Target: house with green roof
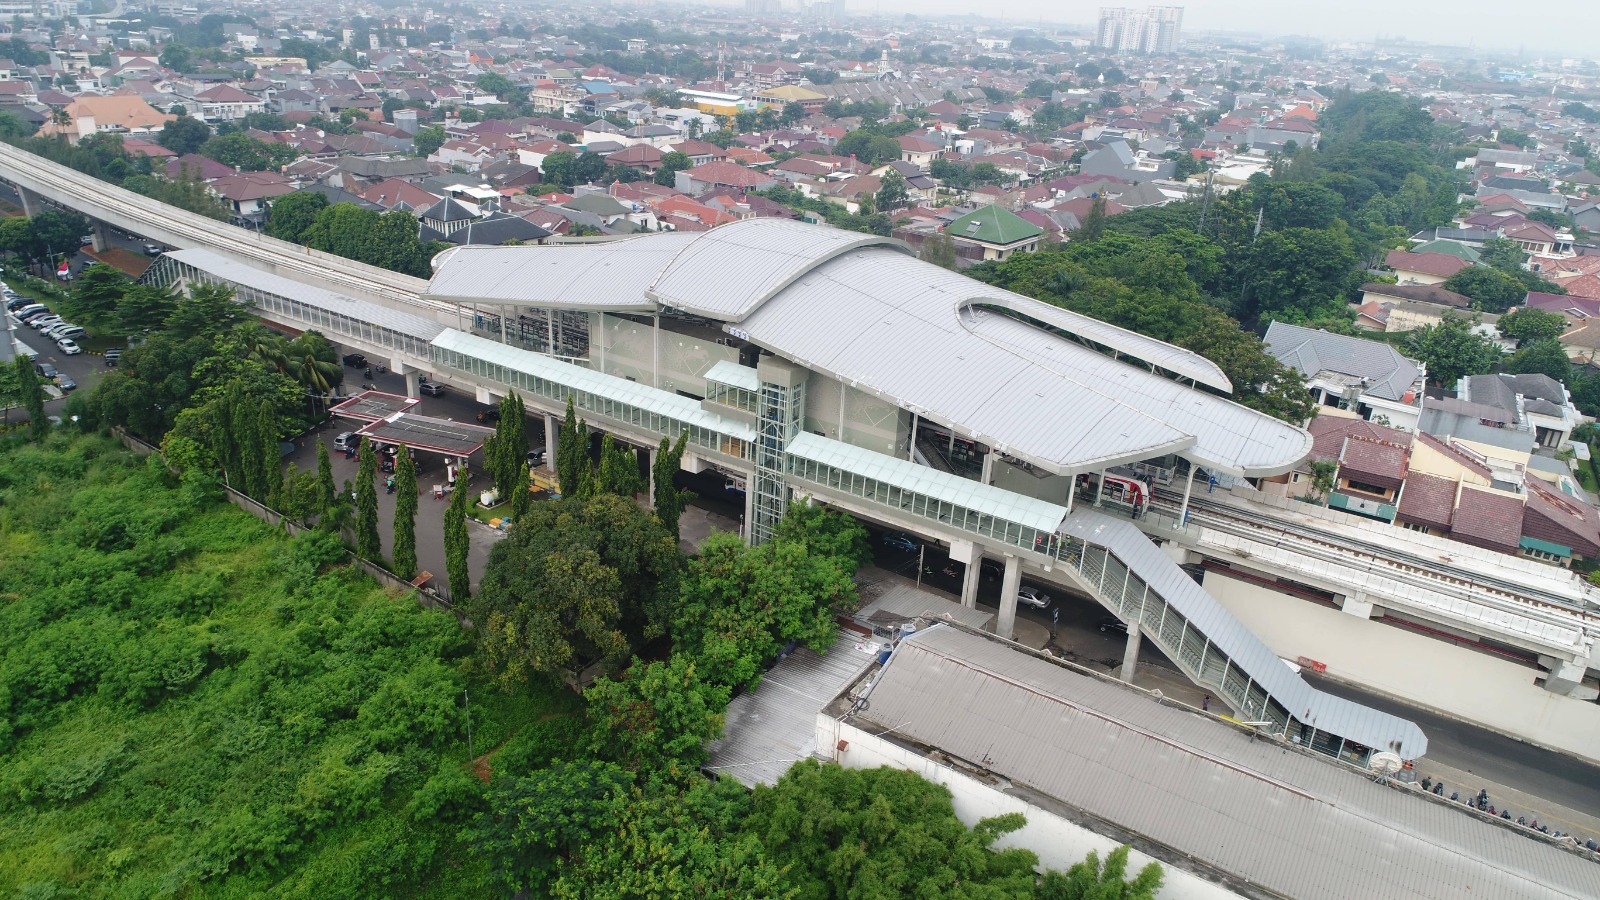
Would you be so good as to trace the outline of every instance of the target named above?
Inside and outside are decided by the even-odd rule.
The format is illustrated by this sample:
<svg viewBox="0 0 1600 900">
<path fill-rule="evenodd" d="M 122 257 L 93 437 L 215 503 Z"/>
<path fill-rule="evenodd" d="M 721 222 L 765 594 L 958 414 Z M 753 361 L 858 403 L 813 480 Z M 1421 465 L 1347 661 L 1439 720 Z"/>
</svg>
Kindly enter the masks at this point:
<svg viewBox="0 0 1600 900">
<path fill-rule="evenodd" d="M 1457 257 L 1467 262 L 1475 264 L 1481 262 L 1481 255 L 1477 250 L 1465 244 L 1456 241 L 1437 239 L 1411 248 L 1411 252 L 1418 253 L 1428 252 L 1445 254 Z"/>
<path fill-rule="evenodd" d="M 1043 229 L 1028 222 L 1016 214 L 998 206 L 983 206 L 954 220 L 944 230 L 954 241 L 982 247 L 984 260 L 1004 260 L 1015 252 L 1031 252 L 1037 249 Z"/>
</svg>

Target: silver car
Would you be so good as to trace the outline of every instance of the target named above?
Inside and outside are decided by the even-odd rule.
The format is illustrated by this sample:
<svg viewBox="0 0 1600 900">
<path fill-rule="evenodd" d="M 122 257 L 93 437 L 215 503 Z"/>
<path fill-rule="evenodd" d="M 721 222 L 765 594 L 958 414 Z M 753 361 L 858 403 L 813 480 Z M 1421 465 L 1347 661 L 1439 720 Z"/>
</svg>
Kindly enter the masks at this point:
<svg viewBox="0 0 1600 900">
<path fill-rule="evenodd" d="M 1019 587 L 1017 595 L 1020 603 L 1039 609 L 1047 609 L 1052 603 L 1051 597 L 1036 587 L 1026 585 Z"/>
</svg>

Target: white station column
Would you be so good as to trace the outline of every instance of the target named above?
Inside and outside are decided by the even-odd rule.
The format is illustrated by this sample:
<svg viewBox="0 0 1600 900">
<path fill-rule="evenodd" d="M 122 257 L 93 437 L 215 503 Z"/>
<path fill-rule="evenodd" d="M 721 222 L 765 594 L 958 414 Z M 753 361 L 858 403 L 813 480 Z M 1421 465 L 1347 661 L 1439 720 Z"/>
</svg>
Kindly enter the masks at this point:
<svg viewBox="0 0 1600 900">
<path fill-rule="evenodd" d="M 1007 554 L 1005 558 L 1005 566 L 1000 601 L 999 614 L 994 633 L 1007 640 L 1013 639 L 1021 575 L 1020 560 L 1017 556 Z"/>
</svg>

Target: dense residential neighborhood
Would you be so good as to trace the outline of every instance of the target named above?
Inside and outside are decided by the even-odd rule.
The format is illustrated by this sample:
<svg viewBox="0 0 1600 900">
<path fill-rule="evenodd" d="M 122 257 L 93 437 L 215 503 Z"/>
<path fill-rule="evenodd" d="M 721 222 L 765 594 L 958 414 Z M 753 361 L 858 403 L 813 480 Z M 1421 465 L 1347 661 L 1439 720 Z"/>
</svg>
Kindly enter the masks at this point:
<svg viewBox="0 0 1600 900">
<path fill-rule="evenodd" d="M 833 0 L 302 3 L 53 0 L 10 4 L 0 46 L 0 896 L 1094 898 L 1600 897 L 1600 59 L 1563 55 L 1570 35 L 1512 48 L 1511 26 L 1437 0 L 1344 33 L 1279 35 L 1241 6 L 924 10 Z M 1584 7 L 1567 13 L 1572 35 L 1600 27 Z"/>
</svg>

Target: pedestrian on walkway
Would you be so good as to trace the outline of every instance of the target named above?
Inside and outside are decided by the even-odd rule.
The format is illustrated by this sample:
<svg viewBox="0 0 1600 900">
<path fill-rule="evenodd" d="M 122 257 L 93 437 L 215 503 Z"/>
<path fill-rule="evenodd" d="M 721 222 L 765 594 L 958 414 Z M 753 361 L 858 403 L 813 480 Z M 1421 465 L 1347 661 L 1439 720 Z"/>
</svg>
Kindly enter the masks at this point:
<svg viewBox="0 0 1600 900">
<path fill-rule="evenodd" d="M 1210 696 L 1208 694 L 1203 696 L 1202 703 L 1202 711 L 1209 711 L 1209 704 L 1211 700 Z"/>
</svg>

